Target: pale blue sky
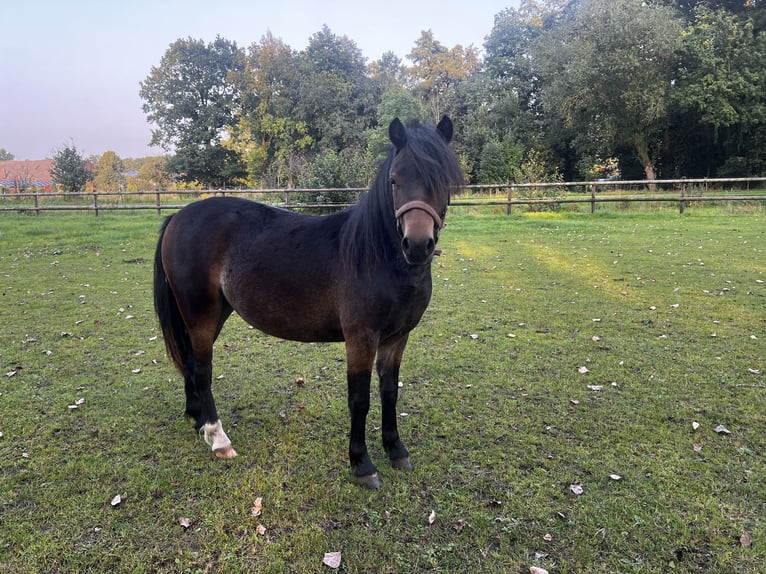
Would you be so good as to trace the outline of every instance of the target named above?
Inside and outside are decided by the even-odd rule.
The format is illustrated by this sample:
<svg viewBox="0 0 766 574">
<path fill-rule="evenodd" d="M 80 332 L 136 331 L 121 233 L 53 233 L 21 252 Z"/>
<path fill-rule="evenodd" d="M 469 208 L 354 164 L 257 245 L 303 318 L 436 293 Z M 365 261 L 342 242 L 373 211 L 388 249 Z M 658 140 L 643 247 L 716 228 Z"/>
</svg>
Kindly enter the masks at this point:
<svg viewBox="0 0 766 574">
<path fill-rule="evenodd" d="M 423 30 L 431 29 L 436 39 L 447 46 L 472 44 L 481 50 L 486 35 L 491 31 L 495 14 L 510 6 L 517 7 L 520 0 L 380 0 L 373 2 L 358 0 L 327 1 L 307 0 L 136 0 L 120 2 L 105 0 L 3 0 L 0 4 L 0 21 L 3 29 L 0 39 L 0 147 L 14 154 L 17 159 L 42 159 L 73 142 L 84 155 L 99 154 L 111 149 L 123 158 L 162 153 L 159 148 L 149 148 L 150 128 L 141 109 L 139 82 L 145 79 L 174 40 L 190 37 L 210 42 L 217 34 L 244 47 L 258 41 L 269 30 L 296 50 L 304 49 L 310 36 L 327 24 L 334 34 L 354 40 L 369 62 L 390 50 L 403 59 Z"/>
</svg>

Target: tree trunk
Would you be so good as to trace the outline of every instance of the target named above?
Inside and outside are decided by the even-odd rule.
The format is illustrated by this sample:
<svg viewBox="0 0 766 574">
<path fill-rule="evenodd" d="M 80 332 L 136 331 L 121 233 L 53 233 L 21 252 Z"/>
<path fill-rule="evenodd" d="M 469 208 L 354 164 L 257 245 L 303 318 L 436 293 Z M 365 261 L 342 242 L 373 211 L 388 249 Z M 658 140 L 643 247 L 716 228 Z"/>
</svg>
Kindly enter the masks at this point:
<svg viewBox="0 0 766 574">
<path fill-rule="evenodd" d="M 645 172 L 645 178 L 648 180 L 656 180 L 656 172 L 649 151 L 646 141 L 642 138 L 636 138 L 635 145 L 636 152 Z M 657 188 L 656 184 L 650 183 L 648 187 L 650 191 L 654 192 Z"/>
</svg>

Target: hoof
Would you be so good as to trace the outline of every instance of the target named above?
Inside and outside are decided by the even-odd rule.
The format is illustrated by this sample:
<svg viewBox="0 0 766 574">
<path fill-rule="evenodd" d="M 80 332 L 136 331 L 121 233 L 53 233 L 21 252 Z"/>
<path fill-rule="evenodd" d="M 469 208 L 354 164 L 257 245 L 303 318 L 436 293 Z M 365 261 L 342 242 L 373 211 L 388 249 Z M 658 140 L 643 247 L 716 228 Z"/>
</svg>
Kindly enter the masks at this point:
<svg viewBox="0 0 766 574">
<path fill-rule="evenodd" d="M 220 459 L 231 459 L 237 456 L 237 452 L 229 445 L 215 449 L 214 450 L 215 456 Z"/>
<path fill-rule="evenodd" d="M 409 456 L 391 460 L 391 464 L 393 468 L 398 469 L 408 470 L 410 471 L 414 470 L 414 466 L 411 462 Z"/>
<path fill-rule="evenodd" d="M 373 490 L 377 489 L 381 486 L 381 482 L 379 477 L 377 472 L 370 475 L 360 476 L 353 476 L 356 484 L 365 488 Z"/>
</svg>

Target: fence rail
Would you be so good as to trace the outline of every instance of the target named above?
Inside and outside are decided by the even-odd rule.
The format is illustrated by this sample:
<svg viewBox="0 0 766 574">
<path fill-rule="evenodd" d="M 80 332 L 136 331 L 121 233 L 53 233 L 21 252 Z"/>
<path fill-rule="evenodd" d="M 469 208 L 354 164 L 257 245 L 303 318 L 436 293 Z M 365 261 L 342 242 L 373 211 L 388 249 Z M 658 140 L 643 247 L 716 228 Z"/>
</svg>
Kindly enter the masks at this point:
<svg viewBox="0 0 766 574">
<path fill-rule="evenodd" d="M 590 204 L 590 211 L 595 212 L 598 203 L 677 202 L 681 214 L 690 203 L 705 202 L 766 201 L 766 177 L 748 178 L 721 178 L 650 180 L 513 183 L 467 186 L 453 198 L 452 206 L 504 206 L 507 214 L 512 213 L 513 206 L 545 206 L 568 204 Z M 124 192 L 85 192 L 67 193 L 38 191 L 18 193 L 0 193 L 0 211 L 33 212 L 37 215 L 42 211 L 92 211 L 97 217 L 100 211 L 137 210 L 155 210 L 159 213 L 179 209 L 190 202 L 183 199 L 215 195 L 254 196 L 270 204 L 293 210 L 305 209 L 328 210 L 346 207 L 351 203 L 310 203 L 296 200 L 296 194 L 321 194 L 331 192 L 352 193 L 356 201 L 366 188 L 291 189 L 172 190 Z M 543 190 L 546 197 L 534 197 L 535 190 Z"/>
</svg>

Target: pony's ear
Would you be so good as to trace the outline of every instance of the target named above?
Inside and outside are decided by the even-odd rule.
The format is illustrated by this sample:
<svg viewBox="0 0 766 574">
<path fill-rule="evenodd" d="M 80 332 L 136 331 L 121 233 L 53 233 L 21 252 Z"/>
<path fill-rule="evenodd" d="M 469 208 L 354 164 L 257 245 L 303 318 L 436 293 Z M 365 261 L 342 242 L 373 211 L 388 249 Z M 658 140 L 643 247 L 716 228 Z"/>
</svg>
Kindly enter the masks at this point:
<svg viewBox="0 0 766 574">
<path fill-rule="evenodd" d="M 450 118 L 445 115 L 440 121 L 437 126 L 437 130 L 443 137 L 447 143 L 451 142 L 453 135 L 453 124 Z"/>
<path fill-rule="evenodd" d="M 407 136 L 405 128 L 397 116 L 392 121 L 389 126 L 389 137 L 398 152 L 407 144 Z"/>
</svg>

